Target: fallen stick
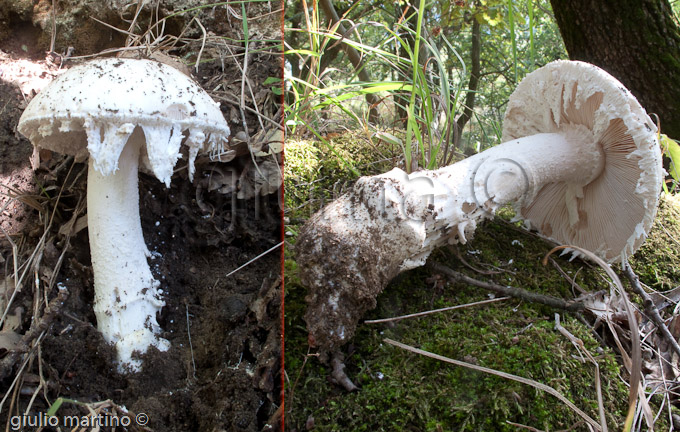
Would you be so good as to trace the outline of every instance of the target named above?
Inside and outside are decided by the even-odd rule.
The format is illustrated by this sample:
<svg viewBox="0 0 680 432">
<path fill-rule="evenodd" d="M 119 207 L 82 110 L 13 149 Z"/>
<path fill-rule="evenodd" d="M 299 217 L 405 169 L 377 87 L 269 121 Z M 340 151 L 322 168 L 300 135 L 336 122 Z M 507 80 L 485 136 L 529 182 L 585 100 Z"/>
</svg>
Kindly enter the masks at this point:
<svg viewBox="0 0 680 432">
<path fill-rule="evenodd" d="M 584 304 L 579 301 L 574 300 L 568 301 L 552 296 L 540 294 L 520 288 L 508 286 L 504 286 L 491 282 L 480 281 L 453 270 L 439 263 L 432 263 L 427 265 L 435 271 L 442 273 L 454 281 L 458 281 L 482 288 L 504 295 L 522 299 L 529 302 L 542 304 L 556 308 L 574 312 L 580 311 L 584 309 Z"/>
<path fill-rule="evenodd" d="M 399 320 L 414 318 L 428 315 L 436 313 L 454 310 L 464 308 L 486 304 L 495 302 L 502 301 L 509 299 L 511 297 L 500 297 L 466 304 L 447 307 L 410 314 L 394 317 L 380 319 L 370 320 L 365 320 L 363 324 L 374 324 L 390 322 L 401 321 Z"/>
<path fill-rule="evenodd" d="M 624 273 L 630 281 L 633 288 L 634 292 L 642 297 L 646 315 L 651 319 L 660 331 L 660 333 L 665 340 L 668 341 L 675 353 L 680 356 L 680 346 L 677 341 L 668 328 L 651 298 L 642 287 L 638 277 L 629 265 L 625 265 Z"/>
</svg>

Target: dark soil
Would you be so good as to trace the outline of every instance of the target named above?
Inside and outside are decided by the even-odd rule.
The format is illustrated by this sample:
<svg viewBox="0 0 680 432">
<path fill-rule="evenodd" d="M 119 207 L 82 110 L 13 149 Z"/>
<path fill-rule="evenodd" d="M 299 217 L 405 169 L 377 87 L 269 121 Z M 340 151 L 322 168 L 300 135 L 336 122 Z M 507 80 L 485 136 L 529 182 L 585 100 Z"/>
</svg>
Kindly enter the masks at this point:
<svg viewBox="0 0 680 432">
<path fill-rule="evenodd" d="M 32 146 L 25 140 L 20 139 L 16 131 L 16 125 L 24 107 L 20 93 L 13 86 L 0 82 L 0 183 L 14 190 L 26 190 L 34 188 L 33 177 L 30 167 L 30 157 L 32 153 Z M 0 210 L 0 227 L 9 233 L 17 232 L 26 221 L 24 205 L 15 201 L 10 201 L 7 195 L 11 190 L 0 186 Z M 12 217 L 2 217 L 11 213 Z"/>
<path fill-rule="evenodd" d="M 157 319 L 171 345 L 169 352 L 151 351 L 145 355 L 143 371 L 123 376 L 116 371 L 113 348 L 105 343 L 97 330 L 93 308 L 93 282 L 86 228 L 67 230 L 69 221 L 83 220 L 87 166 L 56 154 L 42 154 L 40 168 L 34 172 L 30 169 L 31 144 L 16 132 L 16 125 L 26 102 L 17 87 L 0 81 L 0 183 L 21 192 L 21 199 L 7 198 L 8 188 L 0 186 L 0 225 L 10 236 L 0 233 L 0 315 L 14 290 L 2 281 L 11 279 L 15 254 L 20 265 L 39 251 L 12 303 L 10 314 L 21 306 L 19 328 L 1 328 L 0 333 L 19 335 L 32 351 L 9 350 L 0 343 L 0 400 L 0 428 L 11 430 L 38 430 L 40 416 L 63 401 L 55 415 L 63 422 L 67 416 L 89 416 L 93 409 L 103 421 L 117 415 L 121 430 L 168 431 L 252 431 L 278 430 L 281 386 L 281 252 L 277 248 L 227 278 L 227 274 L 281 242 L 279 194 L 240 200 L 232 193 L 202 187 L 200 182 L 214 170 L 226 167 L 199 157 L 195 182 L 191 184 L 184 169 L 174 175 L 169 190 L 153 177 L 140 173 L 140 205 L 143 230 L 148 249 L 161 255 L 150 260 L 153 274 L 161 282 L 166 304 Z M 200 80 L 205 83 L 222 71 L 218 61 L 202 68 Z M 255 77 L 267 77 L 276 62 L 270 61 L 259 67 L 251 65 Z M 233 163 L 234 170 L 241 171 L 249 164 L 250 154 Z M 12 52 L 17 40 L 0 44 L 0 50 Z M 251 134 L 260 127 L 254 118 L 247 118 Z M 235 108 L 221 102 L 227 120 Z M 50 426 L 41 430 L 59 430 Z"/>
</svg>

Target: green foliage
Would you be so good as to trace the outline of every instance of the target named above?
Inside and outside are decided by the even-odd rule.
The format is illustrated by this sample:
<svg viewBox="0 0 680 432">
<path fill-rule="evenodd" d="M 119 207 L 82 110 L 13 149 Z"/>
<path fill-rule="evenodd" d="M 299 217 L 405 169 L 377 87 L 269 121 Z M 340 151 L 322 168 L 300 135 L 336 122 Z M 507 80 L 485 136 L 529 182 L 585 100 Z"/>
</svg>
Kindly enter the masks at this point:
<svg viewBox="0 0 680 432">
<path fill-rule="evenodd" d="M 677 141 L 670 138 L 664 134 L 660 134 L 660 144 L 664 153 L 670 160 L 669 173 L 673 180 L 670 190 L 664 182 L 664 188 L 667 193 L 677 191 L 680 180 L 679 168 L 680 166 L 680 145 Z"/>
<path fill-rule="evenodd" d="M 448 140 L 451 134 L 452 116 L 460 89 L 451 87 L 447 65 L 442 54 L 431 40 L 421 39 L 420 24 L 415 31 L 404 25 L 398 24 L 396 31 L 384 24 L 373 24 L 388 36 L 375 46 L 370 46 L 337 33 L 338 25 L 322 31 L 316 27 L 318 18 L 306 20 L 310 43 L 307 47 L 285 51 L 296 59 L 295 64 L 302 64 L 306 69 L 306 75 L 300 78 L 290 75 L 289 82 L 293 97 L 287 108 L 287 123 L 293 134 L 298 126 L 303 125 L 318 136 L 322 127 L 333 114 L 332 108 L 345 115 L 345 123 L 349 120 L 348 125 L 375 134 L 378 139 L 382 132 L 377 125 L 368 122 L 368 112 L 358 113 L 353 110 L 351 103 L 359 97 L 379 93 L 383 101 L 389 94 L 398 106 L 405 106 L 408 112 L 406 141 L 402 144 L 407 170 L 412 166 L 411 161 L 415 156 L 419 161 L 413 165 L 432 168 L 437 165 L 438 155 L 444 141 L 434 126 L 437 117 L 443 112 L 443 126 L 439 128 L 447 131 L 444 138 Z M 353 80 L 358 72 L 354 70 L 351 74 L 352 79 L 337 83 L 332 80 L 323 81 L 324 73 L 320 67 L 328 53 L 326 48 L 340 43 L 349 46 L 378 63 L 388 65 L 399 79 L 367 82 Z M 421 46 L 436 69 L 436 74 L 421 67 Z M 395 44 L 404 49 L 405 57 L 391 51 Z M 400 95 L 406 92 L 410 93 L 410 100 L 403 102 Z M 414 138 L 418 141 L 417 149 L 412 149 L 411 143 Z M 422 13 L 417 15 L 421 23 Z M 420 42 L 411 45 L 411 40 Z"/>
<path fill-rule="evenodd" d="M 397 135 L 394 131 L 401 128 L 409 130 L 401 142 L 405 170 L 418 167 L 434 168 L 445 162 L 443 157 L 452 141 L 454 121 L 462 111 L 470 72 L 471 24 L 476 21 L 482 24 L 481 76 L 472 120 L 463 132 L 462 146 L 480 150 L 497 143 L 507 100 L 519 79 L 537 67 L 566 55 L 547 0 L 480 0 L 474 1 L 426 0 L 416 3 L 420 10 L 408 7 L 402 2 L 333 2 L 347 31 L 343 36 L 338 33 L 338 25 L 326 25 L 327 19 L 312 3 L 292 2 L 286 11 L 286 57 L 292 68 L 286 79 L 289 90 L 286 117 L 291 134 L 314 131 L 319 135 L 345 128 L 363 131 L 377 141 L 381 133 Z M 371 77 L 369 82 L 361 82 L 343 50 L 343 44 L 353 47 L 362 56 L 362 68 Z M 378 110 L 381 119 L 377 123 L 369 119 L 370 108 Z M 376 94 L 378 102 L 370 107 L 364 99 L 367 94 Z"/>
<path fill-rule="evenodd" d="M 412 72 L 412 79 L 405 83 L 405 90 L 410 87 L 410 97 L 407 103 L 406 136 L 403 150 L 405 167 L 408 173 L 419 167 L 430 169 L 437 168 L 441 163 L 446 164 L 446 159 L 439 157 L 440 151 L 447 150 L 455 123 L 454 115 L 462 87 L 460 82 L 454 89 L 448 70 L 448 65 L 445 61 L 446 53 L 440 51 L 434 38 L 424 38 L 422 18 L 424 14 L 425 1 L 421 1 L 415 31 L 406 26 L 399 26 L 404 33 L 412 38 L 401 38 L 398 33 L 394 33 L 395 38 L 407 54 L 409 68 Z M 441 41 L 460 62 L 464 69 L 465 66 L 457 52 L 443 37 Z M 432 65 L 429 69 L 421 66 L 421 55 L 426 57 L 425 63 Z M 412 141 L 415 137 L 417 148 L 412 149 Z M 393 94 L 398 104 L 400 99 L 399 94 Z M 408 45 L 409 40 L 413 40 L 413 46 Z M 437 118 L 443 118 L 441 126 Z M 421 54 L 421 45 L 424 52 Z"/>
<path fill-rule="evenodd" d="M 76 400 L 60 397 L 59 397 L 50 405 L 45 415 L 46 419 L 47 418 L 55 416 L 63 404 L 66 403 L 83 406 L 87 407 L 87 404 Z"/>
<path fill-rule="evenodd" d="M 518 72 L 517 63 L 518 65 L 517 56 L 517 40 L 515 31 L 514 14 L 515 16 L 514 7 L 514 0 L 508 0 L 508 18 L 510 30 L 513 63 L 514 81 L 518 83 Z"/>
<path fill-rule="evenodd" d="M 631 259 L 631 263 L 643 283 L 655 290 L 662 292 L 675 288 L 680 280 L 680 266 L 676 263 L 680 263 L 680 225 L 680 195 L 664 194 L 661 197 L 657 214 L 653 227 L 645 242 Z"/>
<path fill-rule="evenodd" d="M 270 90 L 275 94 L 281 96 L 283 93 L 281 82 L 281 78 L 277 77 L 267 77 L 263 83 L 263 85 L 271 85 Z"/>
<path fill-rule="evenodd" d="M 398 150 L 396 146 L 376 145 L 370 138 L 360 134 L 343 134 L 324 138 L 325 145 L 315 140 L 296 138 L 290 138 L 286 140 L 284 171 L 285 204 L 286 216 L 295 220 L 308 217 L 324 205 L 344 192 L 347 187 L 357 179 L 355 171 L 359 170 L 366 174 L 376 174 L 386 171 L 393 163 L 394 156 Z M 352 161 L 353 165 L 349 165 L 346 161 Z"/>
</svg>

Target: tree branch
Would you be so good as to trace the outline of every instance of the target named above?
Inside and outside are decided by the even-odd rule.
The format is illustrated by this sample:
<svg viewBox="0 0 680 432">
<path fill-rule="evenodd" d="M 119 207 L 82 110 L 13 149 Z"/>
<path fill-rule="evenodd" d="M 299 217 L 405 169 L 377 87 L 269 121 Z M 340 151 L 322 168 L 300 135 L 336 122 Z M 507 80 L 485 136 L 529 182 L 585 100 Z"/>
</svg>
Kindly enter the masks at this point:
<svg viewBox="0 0 680 432">
<path fill-rule="evenodd" d="M 353 47 L 346 43 L 342 43 L 343 49 L 357 72 L 359 79 L 365 82 L 370 82 L 370 77 L 363 64 L 359 52 Z M 347 33 L 347 30 L 341 21 L 332 3 L 332 0 L 320 0 L 319 4 L 328 18 L 331 25 L 337 24 L 338 31 L 344 38 Z M 369 122 L 376 123 L 379 118 L 377 110 L 377 105 L 380 99 L 374 94 L 368 92 L 365 96 L 366 100 L 369 105 Z"/>
<path fill-rule="evenodd" d="M 454 149 L 459 148 L 462 132 L 465 126 L 471 118 L 474 107 L 476 94 L 478 87 L 481 68 L 481 31 L 479 22 L 473 16 L 472 27 L 471 67 L 470 76 L 468 86 L 468 90 L 465 101 L 463 112 L 456 121 L 456 127 L 454 137 Z"/>
<path fill-rule="evenodd" d="M 543 304 L 548 306 L 574 312 L 584 310 L 584 304 L 576 300 L 568 301 L 552 296 L 539 294 L 519 288 L 499 285 L 492 282 L 486 282 L 477 280 L 455 271 L 444 265 L 435 262 L 428 264 L 433 270 L 443 274 L 455 281 L 463 282 L 471 285 L 479 287 L 505 295 L 522 299 L 530 302 Z"/>
<path fill-rule="evenodd" d="M 634 291 L 635 292 L 642 297 L 646 315 L 651 319 L 660 331 L 660 333 L 670 344 L 674 351 L 680 356 L 680 346 L 675 338 L 669 330 L 650 296 L 642 287 L 638 277 L 629 265 L 625 265 L 624 273 L 630 281 Z"/>
</svg>

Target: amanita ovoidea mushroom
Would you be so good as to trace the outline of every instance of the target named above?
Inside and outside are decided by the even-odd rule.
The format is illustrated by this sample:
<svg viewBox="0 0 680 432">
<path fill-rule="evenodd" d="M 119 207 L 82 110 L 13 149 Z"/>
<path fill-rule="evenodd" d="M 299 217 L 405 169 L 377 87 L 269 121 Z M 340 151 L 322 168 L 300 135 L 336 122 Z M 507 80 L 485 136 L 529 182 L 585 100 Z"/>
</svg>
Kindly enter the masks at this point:
<svg viewBox="0 0 680 432">
<path fill-rule="evenodd" d="M 409 175 L 396 168 L 382 175 L 360 178 L 351 190 L 313 216 L 301 230 L 296 247 L 301 280 L 309 289 L 306 319 L 311 338 L 323 353 L 333 350 L 352 337 L 357 323 L 365 311 L 375 307 L 377 295 L 392 278 L 402 271 L 422 265 L 436 247 L 449 243 L 466 243 L 481 220 L 492 216 L 499 206 L 513 202 L 517 214 L 527 225 L 560 244 L 580 246 L 611 262 L 627 259 L 643 242 L 653 222 L 663 175 L 656 128 L 636 99 L 615 79 L 599 68 L 582 62 L 557 61 L 535 71 L 524 79 L 510 98 L 504 124 L 503 144 L 436 171 L 420 171 Z"/>
<path fill-rule="evenodd" d="M 214 150 L 221 149 L 229 134 L 229 129 L 216 102 L 187 76 L 170 66 L 149 60 L 121 59 L 110 58 L 93 61 L 75 66 L 59 76 L 31 101 L 21 117 L 18 128 L 37 148 L 73 155 L 82 160 L 89 155 L 87 201 L 89 238 L 95 289 L 95 312 L 99 330 L 107 341 L 116 345 L 119 369 L 139 370 L 142 361 L 132 357 L 133 352 L 145 353 L 151 345 L 166 351 L 170 342 L 160 337 L 156 314 L 164 304 L 158 290 L 160 284 L 152 275 L 147 260 L 150 255 L 143 238 L 139 212 L 138 167 L 140 160 L 158 179 L 169 187 L 174 165 L 181 156 L 180 145 L 188 146 L 189 175 L 193 177 L 195 156 L 206 145 Z"/>
</svg>

